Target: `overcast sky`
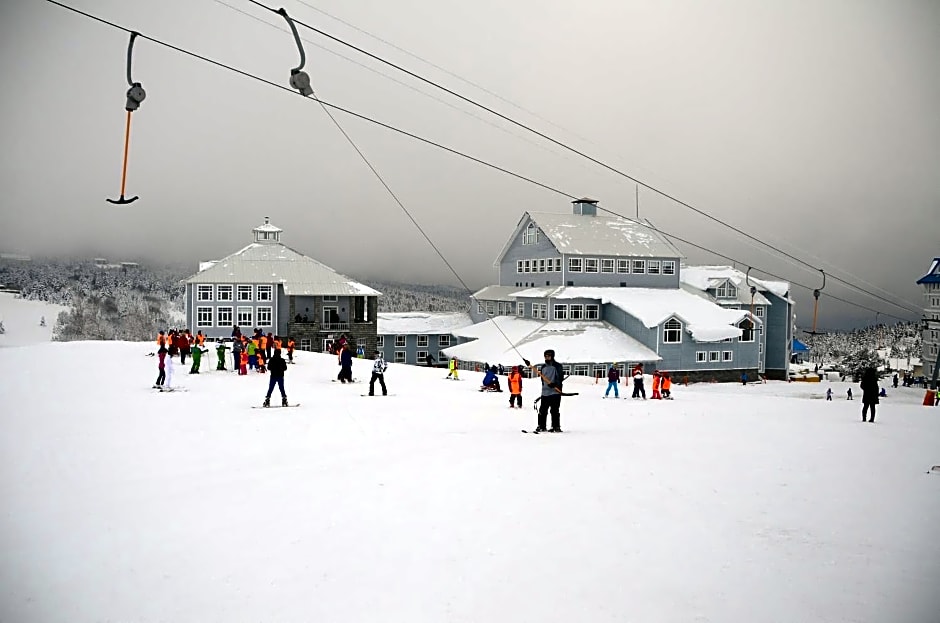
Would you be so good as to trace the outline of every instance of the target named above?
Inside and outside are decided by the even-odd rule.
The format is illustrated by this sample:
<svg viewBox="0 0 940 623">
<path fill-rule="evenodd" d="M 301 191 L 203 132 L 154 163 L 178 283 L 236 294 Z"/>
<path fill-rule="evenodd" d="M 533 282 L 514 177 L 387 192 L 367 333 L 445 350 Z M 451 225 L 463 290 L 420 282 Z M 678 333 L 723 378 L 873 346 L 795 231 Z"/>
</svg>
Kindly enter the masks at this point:
<svg viewBox="0 0 940 623">
<path fill-rule="evenodd" d="M 415 0 L 282 0 L 291 15 L 413 69 L 593 155 L 822 269 L 920 308 L 923 294 L 915 284 L 940 248 L 940 2 L 921 1 L 714 2 Z M 347 274 L 362 278 L 456 284 L 454 276 L 315 103 L 138 39 L 133 78 L 143 83 L 148 97 L 133 116 L 127 194 L 142 197 L 129 207 L 104 202 L 119 193 L 123 138 L 127 34 L 38 0 L 0 2 L 0 132 L 3 148 L 0 158 L 0 250 L 42 254 L 56 252 L 189 262 L 219 258 L 245 245 L 265 215 L 285 230 L 283 242 Z M 608 209 L 635 216 L 635 184 L 301 28 L 308 70 L 319 97 L 457 148 L 575 195 L 590 195 Z M 495 281 L 494 259 L 524 211 L 570 211 L 569 199 L 338 113 L 334 114 L 458 273 L 472 289 Z M 64 0 L 71 5 L 285 85 L 299 55 L 282 19 L 243 0 L 223 1 L 277 27 L 273 28 L 212 0 Z M 819 285 L 820 277 L 641 187 L 638 212 L 661 229 L 801 284 Z M 822 298 L 820 328 L 871 323 L 875 316 Z M 894 315 L 915 316 L 829 281 L 825 291 Z M 488 89 L 489 94 L 313 9 L 311 5 Z M 796 287 L 800 325 L 811 325 L 812 295 Z M 680 243 L 690 263 L 729 263 Z"/>
</svg>

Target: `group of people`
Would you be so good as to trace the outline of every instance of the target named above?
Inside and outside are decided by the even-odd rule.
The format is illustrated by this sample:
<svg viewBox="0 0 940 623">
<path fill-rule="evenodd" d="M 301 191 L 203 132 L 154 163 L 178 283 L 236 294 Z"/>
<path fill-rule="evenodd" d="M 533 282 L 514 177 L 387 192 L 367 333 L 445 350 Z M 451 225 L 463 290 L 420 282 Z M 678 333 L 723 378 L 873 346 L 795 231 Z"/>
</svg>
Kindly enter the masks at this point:
<svg viewBox="0 0 940 623">
<path fill-rule="evenodd" d="M 665 371 L 655 370 L 653 374 L 651 399 L 672 399 L 671 390 L 672 380 L 670 374 Z M 631 371 L 631 376 L 633 380 L 633 387 L 632 398 L 646 400 L 646 395 L 643 365 L 638 363 Z M 619 386 L 621 379 L 620 371 L 617 366 L 611 365 L 607 372 L 608 385 L 603 398 L 607 398 L 613 389 L 615 399 L 619 397 Z"/>
<path fill-rule="evenodd" d="M 166 331 L 160 330 L 156 339 L 158 363 L 158 376 L 153 387 L 162 391 L 172 391 L 172 378 L 174 370 L 174 358 L 179 356 L 181 365 L 185 365 L 187 356 L 191 356 L 192 361 L 189 374 L 199 374 L 202 356 L 207 350 L 205 346 L 206 337 L 199 331 L 195 335 L 189 330 L 170 329 Z"/>
<path fill-rule="evenodd" d="M 269 363 L 273 356 L 274 351 L 281 351 L 286 345 L 287 363 L 293 364 L 293 356 L 296 344 L 292 337 L 285 339 L 269 332 L 265 334 L 261 329 L 255 328 L 250 338 L 242 333 L 239 326 L 235 325 L 231 333 L 232 343 L 233 369 L 237 371 L 239 375 L 247 375 L 250 369 L 260 373 L 266 373 L 270 367 Z M 225 350 L 229 347 L 221 340 L 216 347 L 218 358 L 217 370 L 225 370 Z"/>
</svg>

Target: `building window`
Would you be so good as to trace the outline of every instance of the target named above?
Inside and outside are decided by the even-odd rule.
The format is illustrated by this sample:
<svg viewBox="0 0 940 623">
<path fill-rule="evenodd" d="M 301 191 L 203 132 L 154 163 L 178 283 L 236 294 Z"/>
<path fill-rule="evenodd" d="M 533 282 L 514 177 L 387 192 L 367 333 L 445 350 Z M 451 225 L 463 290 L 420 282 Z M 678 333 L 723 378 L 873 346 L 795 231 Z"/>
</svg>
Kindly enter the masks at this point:
<svg viewBox="0 0 940 623">
<path fill-rule="evenodd" d="M 420 364 L 425 363 L 428 355 L 428 351 L 416 351 L 416 363 Z"/>
<path fill-rule="evenodd" d="M 650 260 L 647 264 L 647 273 L 650 274 L 656 274 L 656 275 L 660 274 L 660 261 L 656 260 Z"/>
<path fill-rule="evenodd" d="M 265 302 L 273 300 L 273 286 L 269 285 L 258 285 L 257 288 L 257 300 L 260 301 L 265 301 Z"/>
<path fill-rule="evenodd" d="M 554 261 L 551 257 L 546 260 L 546 272 L 554 272 Z"/>
<path fill-rule="evenodd" d="M 555 304 L 554 309 L 553 316 L 555 320 L 563 320 L 567 319 L 568 315 L 568 304 Z"/>
<path fill-rule="evenodd" d="M 754 342 L 754 325 L 749 319 L 743 319 L 737 326 L 743 331 L 739 339 L 740 342 Z"/>
<path fill-rule="evenodd" d="M 451 344 L 451 335 L 438 335 L 438 343 L 440 347 L 449 347 Z"/>
<path fill-rule="evenodd" d="M 239 302 L 248 301 L 252 301 L 253 286 L 249 285 L 237 285 L 237 299 Z"/>
<path fill-rule="evenodd" d="M 546 320 L 547 318 L 547 304 L 543 303 L 540 308 L 539 315 L 539 319 Z"/>
<path fill-rule="evenodd" d="M 495 306 L 493 301 L 487 301 L 485 304 L 486 311 L 487 315 L 492 316 L 495 314 Z"/>
<path fill-rule="evenodd" d="M 716 298 L 737 298 L 737 289 L 734 285 L 729 282 L 725 281 L 716 290 Z"/>
<path fill-rule="evenodd" d="M 733 351 L 722 351 L 722 361 L 725 362 L 731 362 L 733 359 Z"/>
<path fill-rule="evenodd" d="M 632 273 L 637 274 L 644 274 L 646 271 L 646 260 L 632 260 Z"/>
<path fill-rule="evenodd" d="M 429 344 L 429 335 L 417 335 L 417 342 L 416 346 L 419 348 L 427 348 Z"/>
<path fill-rule="evenodd" d="M 629 260 L 625 259 L 617 259 L 617 273 L 624 274 L 629 274 Z"/>
<path fill-rule="evenodd" d="M 381 349 L 384 348 L 384 337 L 383 335 L 379 335 L 378 337 L 377 335 L 377 340 L 376 345 L 377 349 Z"/>
<path fill-rule="evenodd" d="M 485 313 L 484 307 L 483 303 L 478 301 L 477 303 L 478 313 L 481 314 Z"/>
<path fill-rule="evenodd" d="M 395 348 L 402 348 L 406 347 L 406 335 L 395 335 Z"/>
<path fill-rule="evenodd" d="M 601 259 L 601 273 L 614 273 L 614 259 Z"/>
<path fill-rule="evenodd" d="M 201 302 L 206 301 L 213 301 L 213 285 L 203 285 L 201 284 L 196 286 L 197 290 L 197 294 L 196 299 Z"/>
<path fill-rule="evenodd" d="M 539 231 L 537 227 L 534 222 L 530 222 L 527 226 L 524 232 L 523 237 L 523 245 L 535 244 L 539 242 Z"/>
<path fill-rule="evenodd" d="M 257 307 L 257 318 L 256 322 L 258 327 L 269 327 L 273 326 L 273 308 L 269 306 Z"/>
<path fill-rule="evenodd" d="M 663 326 L 663 344 L 674 344 L 681 343 L 682 339 L 682 324 L 677 320 L 673 318 L 665 322 Z"/>
<path fill-rule="evenodd" d="M 597 258 L 585 258 L 584 263 L 585 273 L 598 273 L 598 262 L 599 262 Z"/>
<path fill-rule="evenodd" d="M 706 351 L 696 351 L 695 355 L 696 361 L 696 363 L 705 363 L 707 359 Z"/>
<path fill-rule="evenodd" d="M 763 318 L 764 316 L 764 307 L 762 306 L 756 306 L 755 309 L 755 316 L 759 318 Z"/>
<path fill-rule="evenodd" d="M 574 366 L 574 370 L 573 374 L 576 376 L 589 376 L 590 374 L 589 370 L 589 366 L 585 364 L 577 364 Z"/>
<path fill-rule="evenodd" d="M 571 257 L 573 258 L 569 258 L 569 262 L 568 271 L 571 272 L 582 272 L 582 258 L 577 258 Z"/>
<path fill-rule="evenodd" d="M 584 318 L 584 304 L 571 304 L 569 310 L 569 318 L 572 320 L 580 320 Z"/>
<path fill-rule="evenodd" d="M 196 307 L 196 327 L 213 327 L 213 307 Z"/>
<path fill-rule="evenodd" d="M 546 272 L 546 260 L 544 259 L 539 259 L 538 262 L 538 272 L 542 273 Z"/>
<path fill-rule="evenodd" d="M 254 327 L 253 314 L 253 307 L 237 307 L 237 315 L 236 324 L 242 327 Z"/>
<path fill-rule="evenodd" d="M 523 267 L 524 265 L 522 260 L 517 260 L 516 267 L 516 272 L 518 273 L 522 273 L 523 271 Z"/>
<path fill-rule="evenodd" d="M 305 351 L 312 351 L 312 344 L 310 338 L 301 338 L 300 345 L 300 350 Z"/>
<path fill-rule="evenodd" d="M 595 304 L 587 304 L 585 307 L 585 319 L 590 320 L 599 320 L 599 305 Z"/>
<path fill-rule="evenodd" d="M 406 363 L 406 355 L 405 351 L 394 351 L 394 363 L 398 363 L 402 364 Z"/>
<path fill-rule="evenodd" d="M 217 310 L 217 322 L 219 327 L 230 327 L 234 325 L 233 318 L 233 307 L 219 307 Z"/>
<path fill-rule="evenodd" d="M 516 305 L 516 315 L 519 317 L 524 317 L 525 313 L 525 303 L 523 302 L 517 302 Z"/>
<path fill-rule="evenodd" d="M 217 285 L 217 301 L 233 301 L 233 285 Z"/>
<path fill-rule="evenodd" d="M 532 272 L 531 268 L 531 264 L 532 264 L 531 260 L 524 260 L 524 273 L 528 273 Z"/>
<path fill-rule="evenodd" d="M 662 262 L 662 275 L 675 275 L 675 261 L 670 260 L 666 260 Z"/>
<path fill-rule="evenodd" d="M 709 361 L 712 362 L 718 362 L 720 359 L 720 351 L 709 351 Z"/>
<path fill-rule="evenodd" d="M 555 267 L 554 272 L 562 272 L 562 258 L 559 257 L 554 259 Z"/>
</svg>

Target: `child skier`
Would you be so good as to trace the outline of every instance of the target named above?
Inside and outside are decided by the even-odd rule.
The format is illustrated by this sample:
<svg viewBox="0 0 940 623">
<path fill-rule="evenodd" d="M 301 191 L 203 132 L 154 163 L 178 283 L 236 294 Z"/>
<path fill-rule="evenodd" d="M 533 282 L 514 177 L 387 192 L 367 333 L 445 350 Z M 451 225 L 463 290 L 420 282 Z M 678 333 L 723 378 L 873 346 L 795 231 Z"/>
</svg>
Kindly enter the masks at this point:
<svg viewBox="0 0 940 623">
<path fill-rule="evenodd" d="M 452 357 L 449 363 L 449 370 L 448 374 L 446 378 L 451 378 L 451 377 L 455 380 L 459 380 L 458 375 L 458 362 L 456 357 Z"/>
<path fill-rule="evenodd" d="M 387 368 L 387 364 L 378 350 L 374 354 L 375 358 L 372 375 L 369 386 L 369 396 L 374 396 L 374 385 L 377 379 L 382 387 L 382 395 L 387 395 L 387 388 L 384 379 L 384 374 Z"/>
<path fill-rule="evenodd" d="M 240 375 L 248 375 L 248 370 L 249 358 L 246 350 L 242 350 L 240 354 L 238 373 Z"/>
<path fill-rule="evenodd" d="M 615 398 L 619 398 L 619 391 L 618 386 L 620 379 L 619 371 L 615 366 L 611 365 L 607 373 L 608 385 L 603 398 L 607 398 L 612 388 L 615 394 Z"/>
<path fill-rule="evenodd" d="M 671 378 L 668 372 L 661 372 L 661 392 L 662 398 L 670 400 L 672 399 L 671 392 Z"/>
<path fill-rule="evenodd" d="M 847 400 L 853 400 L 853 396 L 852 389 L 850 386 L 847 390 Z"/>
<path fill-rule="evenodd" d="M 652 389 L 652 394 L 651 399 L 658 400 L 656 399 L 661 399 L 660 388 L 661 380 L 661 376 L 658 370 L 653 372 Z"/>
<path fill-rule="evenodd" d="M 220 340 L 216 349 L 218 362 L 217 366 L 217 370 L 222 371 L 226 371 L 225 362 L 225 352 L 227 348 L 224 342 Z"/>
<path fill-rule="evenodd" d="M 191 368 L 189 374 L 199 374 L 199 372 L 203 351 L 201 347 L 198 343 L 195 343 L 192 348 L 191 352 L 192 356 L 192 361 Z"/>
<path fill-rule="evenodd" d="M 826 394 L 826 400 L 828 401 L 832 401 L 832 391 L 831 387 L 827 389 Z"/>
<path fill-rule="evenodd" d="M 645 401 L 646 397 L 644 383 L 644 378 L 642 365 L 637 365 L 633 373 L 634 386 L 632 398 L 638 398 L 642 396 Z"/>
<path fill-rule="evenodd" d="M 521 409 L 522 407 L 522 376 L 518 366 L 513 366 L 508 376 L 507 380 L 510 393 L 509 405 L 511 409 L 515 406 Z"/>
<path fill-rule="evenodd" d="M 167 351 L 165 347 L 161 345 L 158 352 L 158 376 L 153 388 L 156 389 L 162 389 L 166 376 L 165 370 L 166 364 L 165 362 Z"/>
<path fill-rule="evenodd" d="M 293 355 L 295 347 L 295 340 L 290 336 L 287 343 L 288 363 L 292 364 L 294 363 L 293 359 Z"/>
<path fill-rule="evenodd" d="M 160 391 L 172 391 L 172 380 L 174 369 L 174 358 L 179 350 L 175 346 L 171 346 L 168 350 L 166 359 L 165 360 L 165 382 Z"/>
</svg>

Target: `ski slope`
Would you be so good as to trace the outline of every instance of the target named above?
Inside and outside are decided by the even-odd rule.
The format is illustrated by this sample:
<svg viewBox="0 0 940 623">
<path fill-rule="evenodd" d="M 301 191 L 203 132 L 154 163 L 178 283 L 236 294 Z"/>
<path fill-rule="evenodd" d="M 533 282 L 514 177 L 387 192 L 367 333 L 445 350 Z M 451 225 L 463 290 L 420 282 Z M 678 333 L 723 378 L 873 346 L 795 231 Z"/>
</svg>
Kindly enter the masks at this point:
<svg viewBox="0 0 940 623">
<path fill-rule="evenodd" d="M 14 294 L 6 292 L 0 292 L 0 321 L 4 323 L 5 333 L 0 334 L 0 348 L 8 346 L 25 346 L 50 341 L 59 313 L 68 309 L 68 307 L 41 301 L 28 300 L 20 298 Z M 46 326 L 40 326 L 40 322 L 44 317 Z"/>
<path fill-rule="evenodd" d="M 173 381 L 189 391 L 162 394 L 149 389 L 157 374 L 152 344 L 73 342 L 4 349 L 0 362 L 0 489 L 0 621 L 34 622 L 155 621 L 519 622 L 929 622 L 938 620 L 940 567 L 940 476 L 924 473 L 940 461 L 940 410 L 921 407 L 922 389 L 889 389 L 874 425 L 860 422 L 860 400 L 847 402 L 843 383 L 674 386 L 675 401 L 603 400 L 605 385 L 571 378 L 565 388 L 582 394 L 562 400 L 563 435 L 523 435 L 519 429 L 533 427 L 537 382 L 525 380 L 523 410 L 508 409 L 508 393 L 478 393 L 480 373 L 461 372 L 462 382 L 444 381 L 444 370 L 389 364 L 389 397 L 361 397 L 368 384 L 339 385 L 335 357 L 301 352 L 285 376 L 289 398 L 301 408 L 257 410 L 267 388 L 267 376 L 216 372 L 214 353 L 199 376 L 177 373 Z M 367 380 L 371 362 L 357 359 L 353 376 Z M 821 399 L 831 385 L 837 400 Z"/>
</svg>

